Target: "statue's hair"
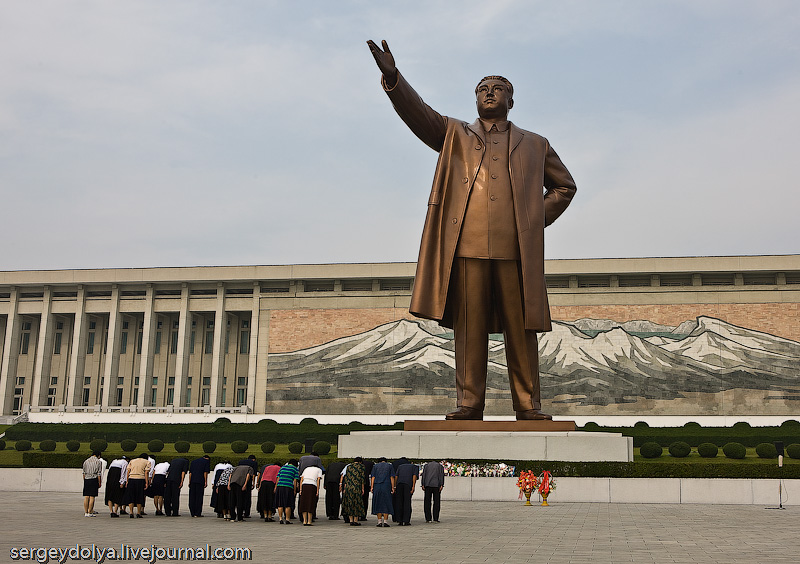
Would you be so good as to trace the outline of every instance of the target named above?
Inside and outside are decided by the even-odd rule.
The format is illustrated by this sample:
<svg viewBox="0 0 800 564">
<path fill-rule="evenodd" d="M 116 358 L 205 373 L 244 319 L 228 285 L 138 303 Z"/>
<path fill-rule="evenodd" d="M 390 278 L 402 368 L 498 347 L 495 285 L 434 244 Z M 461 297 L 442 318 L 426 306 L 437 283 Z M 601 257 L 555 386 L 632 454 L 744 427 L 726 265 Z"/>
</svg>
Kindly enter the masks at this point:
<svg viewBox="0 0 800 564">
<path fill-rule="evenodd" d="M 497 80 L 501 81 L 506 84 L 510 91 L 511 96 L 513 97 L 513 90 L 514 90 L 513 86 L 509 80 L 502 76 L 496 75 L 490 75 L 481 79 L 477 85 L 476 84 L 475 92 L 477 95 L 478 88 L 482 83 L 488 80 Z"/>
</svg>

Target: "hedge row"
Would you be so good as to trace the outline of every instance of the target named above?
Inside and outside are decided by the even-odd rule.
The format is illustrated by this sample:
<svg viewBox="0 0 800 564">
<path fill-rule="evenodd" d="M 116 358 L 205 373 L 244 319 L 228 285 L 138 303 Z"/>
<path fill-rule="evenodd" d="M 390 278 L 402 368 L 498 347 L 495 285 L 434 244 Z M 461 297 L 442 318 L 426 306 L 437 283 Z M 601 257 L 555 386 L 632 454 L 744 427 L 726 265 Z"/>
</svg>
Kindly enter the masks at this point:
<svg viewBox="0 0 800 564">
<path fill-rule="evenodd" d="M 93 423 L 75 424 L 53 423 L 19 423 L 7 429 L 6 438 L 12 440 L 26 439 L 33 441 L 51 440 L 66 441 L 73 439 L 86 442 L 96 439 L 103 439 L 109 442 L 118 442 L 135 439 L 140 444 L 156 439 L 168 442 L 185 441 L 199 444 L 209 440 L 218 443 L 230 443 L 239 440 L 254 444 L 260 444 L 268 440 L 277 444 L 304 443 L 308 440 L 321 441 L 337 444 L 339 435 L 348 435 L 351 431 L 392 430 L 402 429 L 403 424 L 387 425 L 366 425 L 356 422 L 345 425 L 320 424 L 310 417 L 299 424 L 280 424 L 272 420 L 265 420 L 251 424 L 232 424 L 225 417 L 213 423 L 181 424 L 167 424 L 145 423 L 135 425 L 135 429 L 129 424 L 101 424 Z"/>
<path fill-rule="evenodd" d="M 620 462 L 583 462 L 503 461 L 516 468 L 517 474 L 523 470 L 532 470 L 538 473 L 548 469 L 555 477 L 604 477 L 627 478 L 773 478 L 800 479 L 800 465 L 792 465 L 781 468 L 771 464 L 698 464 L 675 462 L 654 464 L 643 462 L 626 463 Z M 80 468 L 86 458 L 86 454 L 61 454 L 38 452 L 26 452 L 22 455 L 24 467 L 47 468 Z M 259 456 L 258 463 L 273 462 L 284 465 L 290 457 Z M 211 466 L 223 461 L 225 457 L 211 455 Z M 465 460 L 464 463 L 496 463 L 502 461 L 472 460 Z M 157 461 L 170 459 L 156 456 Z M 351 459 L 340 459 L 350 463 Z"/>
</svg>

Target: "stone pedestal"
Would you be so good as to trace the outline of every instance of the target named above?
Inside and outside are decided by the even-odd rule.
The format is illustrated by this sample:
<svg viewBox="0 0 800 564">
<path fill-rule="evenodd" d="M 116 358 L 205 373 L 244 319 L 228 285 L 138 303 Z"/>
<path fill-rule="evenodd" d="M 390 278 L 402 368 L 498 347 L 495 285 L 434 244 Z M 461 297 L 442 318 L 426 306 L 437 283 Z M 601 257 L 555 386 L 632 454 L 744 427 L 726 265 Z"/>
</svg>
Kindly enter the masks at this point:
<svg viewBox="0 0 800 564">
<path fill-rule="evenodd" d="M 544 421 L 506 422 L 496 421 L 407 421 L 403 431 L 376 431 L 354 432 L 339 437 L 338 453 L 341 458 L 352 458 L 358 456 L 373 458 L 384 456 L 390 459 L 405 456 L 413 460 L 456 460 L 479 459 L 504 460 L 527 460 L 587 462 L 608 461 L 633 462 L 633 437 L 626 437 L 619 433 L 585 432 L 559 429 L 563 427 L 575 429 L 574 422 Z M 525 428 L 537 427 L 542 430 L 529 430 Z"/>
</svg>

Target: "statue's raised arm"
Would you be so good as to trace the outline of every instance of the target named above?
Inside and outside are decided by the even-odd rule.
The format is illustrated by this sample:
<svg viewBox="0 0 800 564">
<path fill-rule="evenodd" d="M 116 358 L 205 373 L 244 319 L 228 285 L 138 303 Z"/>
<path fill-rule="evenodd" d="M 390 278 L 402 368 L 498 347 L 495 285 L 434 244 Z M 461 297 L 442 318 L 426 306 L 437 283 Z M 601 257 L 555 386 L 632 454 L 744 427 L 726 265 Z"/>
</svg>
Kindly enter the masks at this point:
<svg viewBox="0 0 800 564">
<path fill-rule="evenodd" d="M 396 84 L 397 78 L 397 70 L 394 58 L 390 50 L 386 40 L 382 40 L 382 50 L 373 40 L 368 40 L 367 43 L 376 62 L 383 75 L 385 84 L 390 88 Z"/>
</svg>

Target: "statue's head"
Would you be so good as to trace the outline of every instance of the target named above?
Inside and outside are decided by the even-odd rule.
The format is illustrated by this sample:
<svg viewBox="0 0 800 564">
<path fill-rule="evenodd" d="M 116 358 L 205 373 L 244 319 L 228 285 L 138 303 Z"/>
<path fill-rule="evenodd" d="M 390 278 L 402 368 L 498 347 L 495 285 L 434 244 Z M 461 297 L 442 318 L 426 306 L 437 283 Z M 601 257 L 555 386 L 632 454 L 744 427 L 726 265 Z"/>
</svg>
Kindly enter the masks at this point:
<svg viewBox="0 0 800 564">
<path fill-rule="evenodd" d="M 495 75 L 491 75 L 480 80 L 475 90 L 477 107 L 479 116 L 483 118 L 503 118 L 507 117 L 509 111 L 513 106 L 513 85 L 504 77 Z"/>
</svg>

